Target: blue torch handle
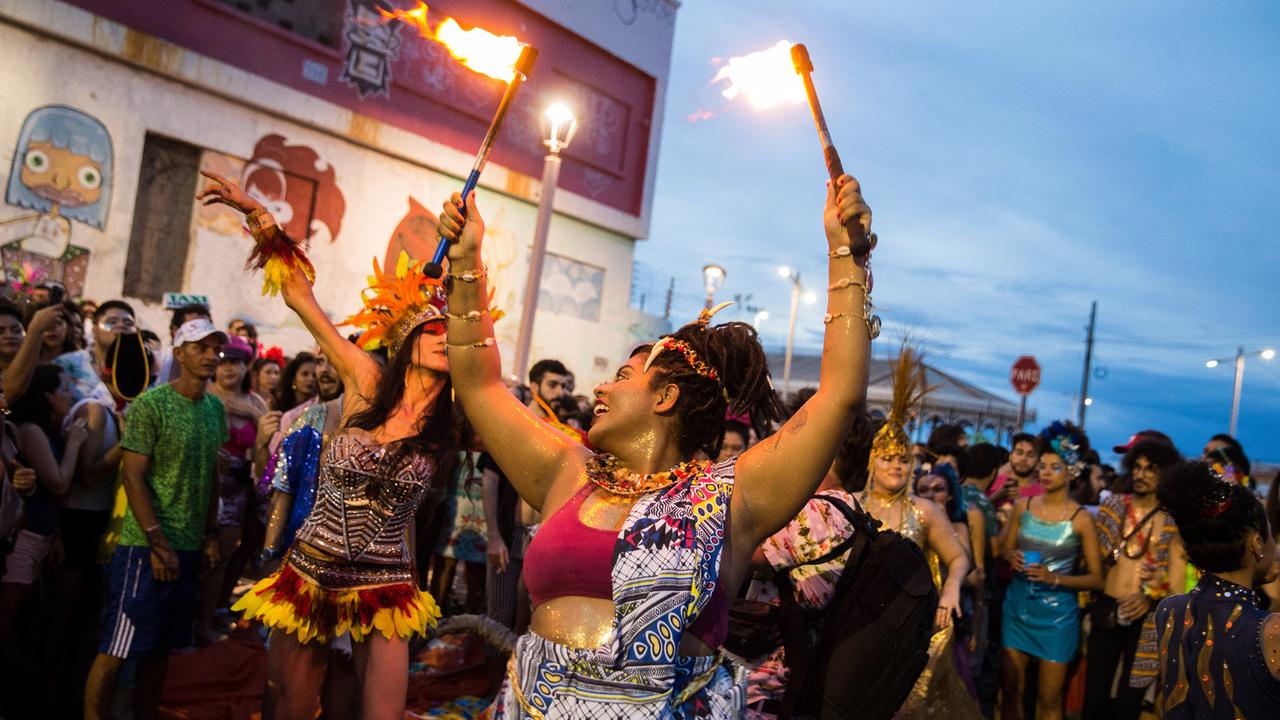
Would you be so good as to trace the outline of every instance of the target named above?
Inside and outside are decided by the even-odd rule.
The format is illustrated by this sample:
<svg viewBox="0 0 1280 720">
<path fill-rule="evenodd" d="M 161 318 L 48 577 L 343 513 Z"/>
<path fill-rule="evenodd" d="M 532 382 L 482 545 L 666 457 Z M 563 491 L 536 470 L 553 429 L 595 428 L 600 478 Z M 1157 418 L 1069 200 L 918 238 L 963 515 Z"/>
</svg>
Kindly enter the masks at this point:
<svg viewBox="0 0 1280 720">
<path fill-rule="evenodd" d="M 466 180 L 461 193 L 462 205 L 461 211 L 465 218 L 466 210 L 466 200 L 475 188 L 478 182 L 480 175 L 480 169 L 473 169 Z M 447 253 L 449 245 L 449 241 L 441 236 L 433 257 L 432 262 L 436 267 L 441 267 Z"/>
</svg>

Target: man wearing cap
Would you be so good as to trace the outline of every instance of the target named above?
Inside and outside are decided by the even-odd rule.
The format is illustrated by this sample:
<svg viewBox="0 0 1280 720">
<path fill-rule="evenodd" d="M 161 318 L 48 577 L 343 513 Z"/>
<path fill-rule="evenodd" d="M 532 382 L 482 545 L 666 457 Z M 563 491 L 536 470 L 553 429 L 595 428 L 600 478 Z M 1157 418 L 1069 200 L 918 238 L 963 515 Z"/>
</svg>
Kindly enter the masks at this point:
<svg viewBox="0 0 1280 720">
<path fill-rule="evenodd" d="M 1082 718 L 1107 717 L 1119 720 L 1139 720 L 1144 689 L 1130 687 L 1130 679 L 1144 622 L 1161 599 L 1181 592 L 1185 585 L 1186 563 L 1176 528 L 1171 517 L 1162 509 L 1155 493 L 1161 469 L 1172 467 L 1183 459 L 1164 433 L 1144 430 L 1129 441 L 1121 466 L 1131 479 L 1131 494 L 1114 493 L 1100 504 L 1096 524 L 1100 549 L 1103 554 L 1104 586 L 1102 592 L 1095 592 L 1087 610 L 1093 624 L 1088 637 L 1085 700 Z"/>
<path fill-rule="evenodd" d="M 128 501 L 127 513 L 109 571 L 109 589 L 99 650 L 86 684 L 85 718 L 103 718 L 110 704 L 117 674 L 125 659 L 139 658 L 134 716 L 141 718 L 155 717 L 170 650 L 189 645 L 199 596 L 201 561 L 209 568 L 217 559 L 215 478 L 218 451 L 228 436 L 223 404 L 205 390 L 216 371 L 219 350 L 229 338 L 204 317 L 185 322 L 175 333 L 173 358 L 179 377 L 142 394 L 128 410 L 123 446 L 122 475 Z"/>
</svg>

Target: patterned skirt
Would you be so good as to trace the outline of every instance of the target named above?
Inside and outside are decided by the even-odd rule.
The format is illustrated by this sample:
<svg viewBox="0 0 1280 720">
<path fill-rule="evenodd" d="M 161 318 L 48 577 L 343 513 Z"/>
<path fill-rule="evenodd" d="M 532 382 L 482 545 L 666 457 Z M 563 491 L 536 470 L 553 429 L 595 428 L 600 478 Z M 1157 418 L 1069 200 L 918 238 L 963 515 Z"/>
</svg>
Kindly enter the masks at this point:
<svg viewBox="0 0 1280 720">
<path fill-rule="evenodd" d="M 432 596 L 418 589 L 410 568 L 389 568 L 323 560 L 302 552 L 295 545 L 286 555 L 278 571 L 256 583 L 232 608 L 248 619 L 257 619 L 268 627 L 292 634 L 302 643 L 315 641 L 324 643 L 349 631 L 353 641 L 360 642 L 377 631 L 388 639 L 425 635 L 429 626 L 434 628 L 441 614 Z"/>
<path fill-rule="evenodd" d="M 492 718 L 528 720 L 620 720 L 671 718 L 677 720 L 717 720 L 742 717 L 745 694 L 745 669 L 714 656 L 680 658 L 674 667 L 651 666 L 628 671 L 607 666 L 599 650 L 570 648 L 529 632 L 519 638 L 508 666 L 507 676 L 493 706 Z"/>
</svg>

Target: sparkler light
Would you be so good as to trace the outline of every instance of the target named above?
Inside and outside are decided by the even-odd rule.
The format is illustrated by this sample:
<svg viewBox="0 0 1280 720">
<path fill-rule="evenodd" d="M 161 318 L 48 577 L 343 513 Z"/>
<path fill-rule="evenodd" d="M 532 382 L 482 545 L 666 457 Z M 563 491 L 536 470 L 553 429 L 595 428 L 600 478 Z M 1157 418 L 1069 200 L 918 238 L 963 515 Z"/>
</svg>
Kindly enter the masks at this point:
<svg viewBox="0 0 1280 720">
<path fill-rule="evenodd" d="M 792 44 L 784 39 L 768 49 L 729 59 L 720 69 L 711 83 L 727 82 L 721 94 L 730 101 L 742 97 L 754 110 L 765 110 L 784 103 L 797 104 L 804 102 L 806 97 L 804 84 L 791 69 L 790 55 Z"/>
<path fill-rule="evenodd" d="M 415 29 L 421 37 L 441 43 L 460 63 L 474 71 L 495 79 L 505 81 L 507 85 L 462 190 L 463 212 L 467 197 L 473 192 L 508 111 L 516 93 L 531 71 L 538 54 L 534 47 L 524 44 L 514 37 L 496 35 L 477 26 L 465 31 L 453 18 L 444 17 L 433 30 L 428 21 L 428 6 L 420 1 L 417 6 L 407 9 L 378 10 L 387 22 L 398 20 Z M 442 264 L 448 249 L 448 241 L 441 237 L 431 262 L 424 267 L 424 273 L 433 278 L 439 278 L 443 272 Z"/>
</svg>

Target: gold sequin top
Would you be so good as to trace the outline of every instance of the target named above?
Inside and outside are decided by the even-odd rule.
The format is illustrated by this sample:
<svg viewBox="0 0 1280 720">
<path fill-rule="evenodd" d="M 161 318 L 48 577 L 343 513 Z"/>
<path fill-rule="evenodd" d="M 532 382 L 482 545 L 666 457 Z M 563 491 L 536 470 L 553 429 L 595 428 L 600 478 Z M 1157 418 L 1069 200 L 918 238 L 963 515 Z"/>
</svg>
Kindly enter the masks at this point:
<svg viewBox="0 0 1280 720">
<path fill-rule="evenodd" d="M 380 444 L 363 430 L 347 429 L 332 438 L 322 457 L 315 503 L 310 514 L 298 532 L 298 540 L 331 556 L 349 561 L 381 565 L 407 565 L 410 560 L 406 531 L 433 480 L 435 467 L 430 458 L 401 447 L 399 443 Z"/>
</svg>

